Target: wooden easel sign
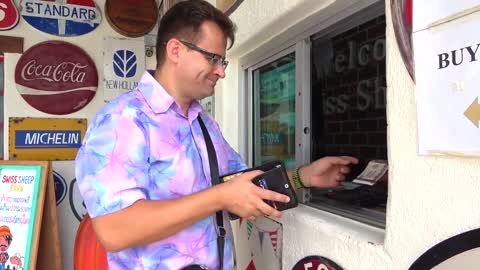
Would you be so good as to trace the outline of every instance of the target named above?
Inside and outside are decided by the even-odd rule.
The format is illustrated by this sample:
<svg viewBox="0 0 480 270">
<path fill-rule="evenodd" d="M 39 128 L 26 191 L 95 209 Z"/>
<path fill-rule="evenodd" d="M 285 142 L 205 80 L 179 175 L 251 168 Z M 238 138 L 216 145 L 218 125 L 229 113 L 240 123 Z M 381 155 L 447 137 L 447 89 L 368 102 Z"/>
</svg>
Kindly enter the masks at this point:
<svg viewBox="0 0 480 270">
<path fill-rule="evenodd" d="M 49 167 L 47 162 L 14 162 L 2 161 L 0 164 L 0 270 L 20 270 L 35 269 L 45 197 L 46 181 Z"/>
</svg>

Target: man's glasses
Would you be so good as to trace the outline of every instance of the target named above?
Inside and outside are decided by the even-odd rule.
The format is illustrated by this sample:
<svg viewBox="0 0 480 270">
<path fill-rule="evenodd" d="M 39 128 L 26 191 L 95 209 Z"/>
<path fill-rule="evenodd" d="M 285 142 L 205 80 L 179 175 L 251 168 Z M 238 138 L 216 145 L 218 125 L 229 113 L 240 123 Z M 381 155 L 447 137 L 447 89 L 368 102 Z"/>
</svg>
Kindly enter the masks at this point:
<svg viewBox="0 0 480 270">
<path fill-rule="evenodd" d="M 229 62 L 223 57 L 217 54 L 210 52 L 199 47 L 191 43 L 182 40 L 178 40 L 188 48 L 192 50 L 196 51 L 206 56 L 210 64 L 214 66 L 221 66 L 224 70 L 227 67 Z"/>
</svg>

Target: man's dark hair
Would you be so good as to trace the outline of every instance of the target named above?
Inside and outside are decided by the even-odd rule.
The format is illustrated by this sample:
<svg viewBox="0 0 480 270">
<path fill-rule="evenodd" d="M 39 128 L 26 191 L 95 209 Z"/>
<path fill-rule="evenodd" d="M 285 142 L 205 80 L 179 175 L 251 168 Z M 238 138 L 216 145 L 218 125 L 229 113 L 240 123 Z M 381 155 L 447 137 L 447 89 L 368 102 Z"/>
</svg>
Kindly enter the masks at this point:
<svg viewBox="0 0 480 270">
<path fill-rule="evenodd" d="M 235 30 L 235 26 L 229 17 L 209 3 L 203 0 L 189 0 L 185 1 L 182 1 L 176 4 L 165 13 L 161 19 L 159 25 L 157 37 L 156 51 L 157 57 L 157 68 L 162 65 L 165 60 L 165 52 L 166 44 L 170 39 L 175 38 L 186 40 L 195 44 L 200 38 L 200 27 L 204 21 L 210 21 L 218 25 L 223 32 L 224 36 L 230 40 L 230 44 L 229 49 L 233 46 L 235 38 L 234 36 Z"/>
</svg>

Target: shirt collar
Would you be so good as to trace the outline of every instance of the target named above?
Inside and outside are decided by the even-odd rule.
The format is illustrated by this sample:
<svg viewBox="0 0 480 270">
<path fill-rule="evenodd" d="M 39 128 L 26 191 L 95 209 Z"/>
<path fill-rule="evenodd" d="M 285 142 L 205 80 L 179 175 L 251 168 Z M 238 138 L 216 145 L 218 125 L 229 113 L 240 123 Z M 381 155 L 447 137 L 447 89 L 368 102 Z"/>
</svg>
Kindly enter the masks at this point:
<svg viewBox="0 0 480 270">
<path fill-rule="evenodd" d="M 146 102 L 154 112 L 154 113 L 158 114 L 165 113 L 171 107 L 177 107 L 180 112 L 181 112 L 180 108 L 172 97 L 168 93 L 158 81 L 146 70 L 142 75 L 137 88 L 145 98 Z M 198 116 L 198 115 L 203 109 L 199 102 L 195 100 L 191 105 L 188 112 L 188 117 L 191 121 Z"/>
</svg>

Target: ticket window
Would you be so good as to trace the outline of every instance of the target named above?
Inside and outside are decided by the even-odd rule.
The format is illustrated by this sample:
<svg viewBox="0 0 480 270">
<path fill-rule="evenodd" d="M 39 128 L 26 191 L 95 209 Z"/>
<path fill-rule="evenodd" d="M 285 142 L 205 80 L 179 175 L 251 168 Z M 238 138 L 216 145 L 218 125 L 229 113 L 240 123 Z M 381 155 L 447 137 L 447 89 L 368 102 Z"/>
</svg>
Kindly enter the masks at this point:
<svg viewBox="0 0 480 270">
<path fill-rule="evenodd" d="M 247 114 L 249 130 L 248 139 L 250 164 L 256 166 L 274 159 L 284 160 L 287 168 L 292 169 L 297 165 L 301 165 L 325 156 L 351 155 L 359 158 L 360 164 L 352 167 L 352 172 L 342 187 L 337 189 L 322 189 L 312 188 L 303 193 L 302 200 L 305 204 L 370 224 L 379 227 L 384 227 L 387 196 L 388 173 L 378 182 L 373 185 L 359 184 L 353 181 L 363 172 L 371 161 L 378 161 L 387 164 L 386 76 L 385 10 L 383 3 L 377 3 L 325 29 L 319 29 L 306 39 L 299 40 L 292 46 L 247 68 L 249 99 Z"/>
</svg>

